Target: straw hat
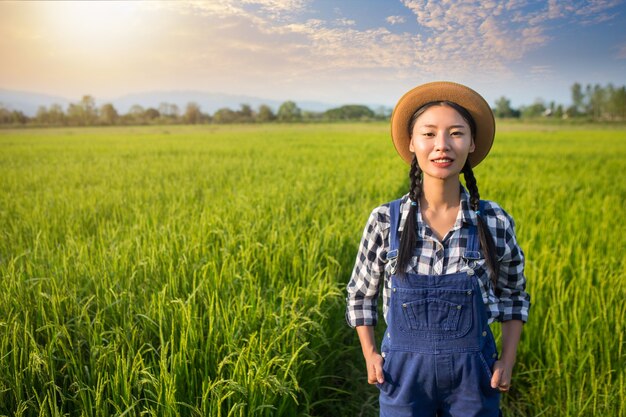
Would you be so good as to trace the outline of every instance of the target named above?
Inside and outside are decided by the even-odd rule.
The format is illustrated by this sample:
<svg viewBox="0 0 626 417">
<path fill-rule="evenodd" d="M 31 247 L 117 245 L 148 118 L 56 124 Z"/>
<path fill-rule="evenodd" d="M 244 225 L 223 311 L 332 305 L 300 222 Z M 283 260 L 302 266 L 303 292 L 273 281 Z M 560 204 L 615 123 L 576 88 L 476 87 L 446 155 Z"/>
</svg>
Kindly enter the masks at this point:
<svg viewBox="0 0 626 417">
<path fill-rule="evenodd" d="M 489 152 L 493 143 L 495 132 L 495 121 L 491 108 L 481 95 L 473 90 L 461 84 L 444 81 L 438 81 L 420 85 L 407 92 L 398 102 L 391 116 L 391 133 L 394 145 L 398 153 L 407 163 L 411 163 L 413 156 L 409 149 L 410 138 L 409 133 L 409 123 L 412 116 L 418 108 L 427 103 L 435 101 L 449 101 L 460 105 L 469 111 L 476 123 L 476 134 L 474 138 L 475 151 L 469 154 L 468 158 L 472 167 L 478 165 L 486 156 Z"/>
</svg>

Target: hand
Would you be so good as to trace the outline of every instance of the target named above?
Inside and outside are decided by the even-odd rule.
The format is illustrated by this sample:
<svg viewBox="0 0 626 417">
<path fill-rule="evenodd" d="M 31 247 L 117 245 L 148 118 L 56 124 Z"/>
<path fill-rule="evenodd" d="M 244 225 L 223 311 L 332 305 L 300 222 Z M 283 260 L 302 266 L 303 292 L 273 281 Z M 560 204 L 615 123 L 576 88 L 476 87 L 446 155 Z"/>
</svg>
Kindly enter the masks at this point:
<svg viewBox="0 0 626 417">
<path fill-rule="evenodd" d="M 494 364 L 493 371 L 493 375 L 491 381 L 491 387 L 495 389 L 496 388 L 502 392 L 506 392 L 510 390 L 511 382 L 512 370 L 513 366 L 501 360 L 497 360 Z"/>
<path fill-rule="evenodd" d="M 367 372 L 368 378 L 368 384 L 374 384 L 378 383 L 380 384 L 384 383 L 383 366 L 384 358 L 378 353 L 373 351 L 366 359 Z"/>
</svg>

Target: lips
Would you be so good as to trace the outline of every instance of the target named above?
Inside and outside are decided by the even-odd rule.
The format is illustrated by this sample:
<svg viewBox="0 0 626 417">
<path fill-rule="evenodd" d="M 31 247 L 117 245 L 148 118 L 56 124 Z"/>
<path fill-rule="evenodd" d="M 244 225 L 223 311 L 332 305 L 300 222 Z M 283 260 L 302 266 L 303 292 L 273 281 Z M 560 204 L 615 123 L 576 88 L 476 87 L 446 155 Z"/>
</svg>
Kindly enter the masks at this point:
<svg viewBox="0 0 626 417">
<path fill-rule="evenodd" d="M 445 168 L 451 165 L 454 161 L 453 159 L 445 157 L 441 157 L 443 158 L 439 158 L 431 160 L 431 161 L 436 167 Z"/>
</svg>

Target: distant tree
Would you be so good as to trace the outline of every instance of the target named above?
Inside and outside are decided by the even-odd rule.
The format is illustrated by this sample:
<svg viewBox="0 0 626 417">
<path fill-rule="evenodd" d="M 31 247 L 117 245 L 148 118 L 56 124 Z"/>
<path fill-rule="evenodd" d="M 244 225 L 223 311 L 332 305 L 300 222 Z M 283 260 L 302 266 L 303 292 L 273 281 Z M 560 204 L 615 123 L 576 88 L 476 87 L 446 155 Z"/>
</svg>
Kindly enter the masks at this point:
<svg viewBox="0 0 626 417">
<path fill-rule="evenodd" d="M 588 115 L 593 117 L 593 103 L 591 99 L 593 95 L 593 88 L 591 84 L 587 84 L 585 87 L 585 100 L 584 113 Z"/>
<path fill-rule="evenodd" d="M 180 112 L 178 107 L 176 104 L 172 104 L 164 102 L 159 104 L 158 110 L 160 114 L 162 119 L 164 119 L 169 122 L 178 122 Z"/>
<path fill-rule="evenodd" d="M 270 122 L 276 119 L 276 116 L 268 105 L 263 104 L 261 105 L 260 105 L 256 116 L 256 120 L 261 123 Z"/>
<path fill-rule="evenodd" d="M 96 123 L 97 117 L 97 111 L 95 103 L 95 99 L 89 95 L 83 96 L 79 105 L 80 105 L 82 109 L 83 123 L 85 125 L 92 125 Z"/>
<path fill-rule="evenodd" d="M 376 119 L 383 120 L 389 119 L 391 115 L 392 111 L 393 110 L 384 106 L 378 106 L 375 111 L 375 115 Z"/>
<path fill-rule="evenodd" d="M 55 103 L 50 106 L 48 113 L 48 119 L 50 124 L 59 126 L 66 124 L 66 116 L 61 105 Z"/>
<path fill-rule="evenodd" d="M 364 105 L 347 105 L 340 107 L 342 110 L 347 121 L 348 120 L 370 120 L 375 117 L 375 113 L 368 107 Z"/>
<path fill-rule="evenodd" d="M 297 106 L 295 102 L 291 101 L 287 101 L 282 103 L 278 110 L 277 117 L 279 121 L 284 122 L 293 122 L 300 121 L 302 117 L 301 113 L 301 109 Z"/>
<path fill-rule="evenodd" d="M 144 118 L 145 110 L 141 105 L 135 104 L 133 105 L 132 105 L 128 112 L 127 117 L 128 122 L 134 124 L 142 124 L 145 122 Z"/>
<path fill-rule="evenodd" d="M 320 121 L 324 119 L 324 113 L 322 112 L 306 111 L 306 110 L 301 112 L 301 120 L 305 122 L 311 122 Z"/>
<path fill-rule="evenodd" d="M 375 116 L 374 112 L 366 106 L 362 105 L 345 105 L 340 107 L 327 110 L 324 114 L 325 118 L 329 120 L 369 120 L 374 118 Z"/>
<path fill-rule="evenodd" d="M 589 84 L 585 86 L 584 93 L 580 84 L 576 82 L 572 87 L 574 105 L 566 110 L 566 115 L 570 117 L 574 115 L 585 115 L 593 120 L 626 120 L 626 86 L 617 87 L 610 83 L 604 87 L 598 84 L 593 85 Z"/>
<path fill-rule="evenodd" d="M 606 95 L 607 97 L 606 90 L 599 85 L 600 84 L 596 84 L 591 88 L 589 89 L 591 92 L 588 100 L 589 104 L 589 113 L 595 120 L 599 120 L 605 117 L 605 110 L 607 102 Z"/>
<path fill-rule="evenodd" d="M 38 124 L 42 124 L 45 125 L 49 124 L 49 115 L 48 111 L 45 106 L 39 106 L 36 114 L 35 119 Z"/>
<path fill-rule="evenodd" d="M 170 107 L 170 115 L 176 118 L 178 118 L 180 115 L 180 110 L 177 104 L 171 104 Z"/>
<path fill-rule="evenodd" d="M 554 113 L 554 117 L 559 119 L 563 118 L 564 114 L 563 106 L 560 104 L 558 105 L 557 105 L 555 110 Z"/>
<path fill-rule="evenodd" d="M 240 109 L 237 113 L 237 121 L 243 123 L 250 123 L 254 121 L 255 117 L 255 115 L 250 105 L 246 104 L 241 104 L 241 108 Z"/>
<path fill-rule="evenodd" d="M 495 103 L 496 107 L 494 112 L 496 117 L 505 118 L 510 118 L 514 116 L 514 111 L 510 104 L 510 100 L 503 96 L 497 99 Z"/>
<path fill-rule="evenodd" d="M 185 112 L 183 116 L 185 123 L 194 124 L 200 123 L 202 118 L 202 114 L 200 108 L 198 104 L 194 102 L 189 102 L 186 107 Z"/>
<path fill-rule="evenodd" d="M 74 103 L 70 103 L 68 106 L 67 115 L 68 122 L 72 125 L 84 125 L 83 111 L 82 107 Z"/>
<path fill-rule="evenodd" d="M 68 107 L 67 116 L 71 124 L 76 125 L 87 126 L 95 124 L 98 116 L 94 98 L 89 95 L 84 95 L 79 103 L 70 103 Z"/>
<path fill-rule="evenodd" d="M 115 125 L 119 119 L 119 115 L 113 104 L 109 103 L 105 103 L 107 104 L 102 105 L 100 109 L 99 116 L 100 123 L 107 125 Z"/>
<path fill-rule="evenodd" d="M 572 102 L 574 107 L 574 114 L 578 114 L 583 111 L 584 105 L 584 96 L 581 84 L 575 82 L 571 87 L 572 98 Z"/>
<path fill-rule="evenodd" d="M 154 121 L 154 120 L 159 118 L 160 116 L 160 112 L 154 108 L 149 108 L 145 110 L 144 114 L 144 118 L 149 121 Z"/>
<path fill-rule="evenodd" d="M 13 110 L 11 113 L 11 123 L 14 124 L 25 124 L 29 122 L 29 118 L 21 111 Z"/>
<path fill-rule="evenodd" d="M 626 120 L 626 86 L 624 86 L 615 89 L 611 98 L 611 106 L 615 115 L 615 117 L 621 120 Z"/>
<path fill-rule="evenodd" d="M 546 110 L 546 107 L 542 99 L 537 98 L 533 104 L 529 106 L 523 107 L 521 110 L 521 115 L 526 118 L 533 118 L 538 117 L 543 115 Z"/>
<path fill-rule="evenodd" d="M 231 109 L 227 108 L 219 108 L 213 115 L 213 122 L 222 124 L 223 123 L 234 123 L 237 121 L 238 117 L 237 113 Z"/>
<path fill-rule="evenodd" d="M 564 116 L 564 118 L 574 118 L 579 116 L 581 114 L 580 113 L 575 105 L 572 105 L 565 109 Z"/>
<path fill-rule="evenodd" d="M 11 122 L 11 113 L 10 109 L 1 103 L 0 104 L 0 124 L 10 124 Z"/>
</svg>

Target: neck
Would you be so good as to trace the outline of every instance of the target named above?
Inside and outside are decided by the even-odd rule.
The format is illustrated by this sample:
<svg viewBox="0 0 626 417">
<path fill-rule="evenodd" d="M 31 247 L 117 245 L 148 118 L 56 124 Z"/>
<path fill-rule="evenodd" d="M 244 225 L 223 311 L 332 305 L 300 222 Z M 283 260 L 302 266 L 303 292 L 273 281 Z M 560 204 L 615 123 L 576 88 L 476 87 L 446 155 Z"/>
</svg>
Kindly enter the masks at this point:
<svg viewBox="0 0 626 417">
<path fill-rule="evenodd" d="M 444 180 L 424 176 L 424 180 L 420 203 L 424 209 L 428 209 L 434 211 L 446 210 L 453 207 L 458 207 L 460 204 L 460 181 L 458 177 Z"/>
</svg>

